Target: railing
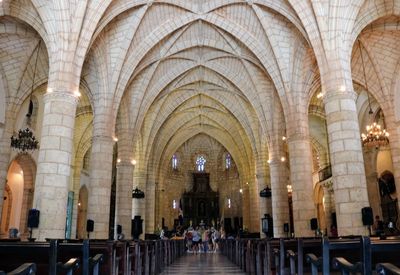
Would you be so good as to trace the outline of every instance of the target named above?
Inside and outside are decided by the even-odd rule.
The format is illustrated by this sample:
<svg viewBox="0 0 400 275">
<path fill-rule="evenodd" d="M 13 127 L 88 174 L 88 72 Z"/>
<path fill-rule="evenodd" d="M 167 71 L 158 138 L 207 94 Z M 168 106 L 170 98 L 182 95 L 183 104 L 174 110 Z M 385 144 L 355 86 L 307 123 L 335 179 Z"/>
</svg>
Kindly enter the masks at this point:
<svg viewBox="0 0 400 275">
<path fill-rule="evenodd" d="M 321 182 L 332 177 L 332 172 L 331 167 L 330 165 L 320 170 L 319 171 L 318 173 L 319 177 L 319 181 Z"/>
</svg>

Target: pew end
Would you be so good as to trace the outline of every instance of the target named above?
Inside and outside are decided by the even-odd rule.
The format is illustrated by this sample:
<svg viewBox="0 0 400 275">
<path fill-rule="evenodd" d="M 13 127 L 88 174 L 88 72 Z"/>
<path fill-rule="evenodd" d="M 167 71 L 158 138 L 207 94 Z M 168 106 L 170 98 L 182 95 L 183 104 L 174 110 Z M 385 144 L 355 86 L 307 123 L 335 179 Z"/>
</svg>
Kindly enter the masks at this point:
<svg viewBox="0 0 400 275">
<path fill-rule="evenodd" d="M 36 274 L 37 269 L 35 263 L 24 263 L 19 267 L 10 272 L 6 273 L 4 271 L 0 271 L 0 275 L 27 275 Z"/>
<path fill-rule="evenodd" d="M 333 268 L 338 270 L 344 275 L 352 273 L 361 272 L 363 271 L 363 266 L 361 262 L 358 262 L 354 264 L 350 263 L 349 261 L 342 257 L 334 257 L 332 261 Z"/>
<path fill-rule="evenodd" d="M 306 255 L 306 261 L 311 264 L 311 271 L 312 275 L 318 275 L 318 270 L 322 267 L 323 259 L 320 257 L 319 259 L 315 254 L 309 253 L 307 254 Z"/>
<path fill-rule="evenodd" d="M 384 275 L 400 275 L 400 268 L 390 263 L 378 263 L 376 266 L 376 270 L 377 274 Z"/>
</svg>

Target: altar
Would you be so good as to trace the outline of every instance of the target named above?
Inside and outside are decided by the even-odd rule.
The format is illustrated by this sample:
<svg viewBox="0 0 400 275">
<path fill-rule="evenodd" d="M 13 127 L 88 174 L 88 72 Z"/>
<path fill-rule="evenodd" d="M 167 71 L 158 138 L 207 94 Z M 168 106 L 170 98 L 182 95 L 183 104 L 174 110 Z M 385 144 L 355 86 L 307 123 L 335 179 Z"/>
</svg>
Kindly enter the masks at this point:
<svg viewBox="0 0 400 275">
<path fill-rule="evenodd" d="M 211 226 L 213 222 L 216 223 L 219 219 L 219 194 L 211 189 L 209 179 L 209 173 L 193 173 L 193 187 L 191 191 L 185 192 L 182 196 L 182 202 L 183 216 L 184 226 L 189 226 L 191 220 L 193 225 L 193 226 L 197 226 L 203 221 L 206 225 Z"/>
</svg>

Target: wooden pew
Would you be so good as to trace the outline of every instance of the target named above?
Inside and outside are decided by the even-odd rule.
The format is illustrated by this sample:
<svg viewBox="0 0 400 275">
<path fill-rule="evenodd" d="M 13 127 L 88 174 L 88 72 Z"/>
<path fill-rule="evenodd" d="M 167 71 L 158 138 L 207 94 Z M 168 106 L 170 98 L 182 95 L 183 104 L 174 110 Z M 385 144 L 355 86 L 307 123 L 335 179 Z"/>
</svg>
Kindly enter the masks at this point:
<svg viewBox="0 0 400 275">
<path fill-rule="evenodd" d="M 8 272 L 0 271 L 0 275 L 27 275 L 36 274 L 36 264 L 32 263 L 26 263 L 22 265 L 10 272 Z"/>
<path fill-rule="evenodd" d="M 61 271 L 67 274 L 73 274 L 73 271 L 79 267 L 79 259 L 77 259 L 76 254 L 73 259 L 71 257 L 59 263 L 58 251 L 59 245 L 58 240 L 52 240 L 49 242 L 13 242 L 9 243 L 5 242 L 0 242 L 0 269 L 7 270 L 15 269 L 23 262 L 31 262 L 35 263 L 35 268 L 39 274 L 47 274 L 54 275 Z"/>
<path fill-rule="evenodd" d="M 400 268 L 390 263 L 380 263 L 376 265 L 376 270 L 377 274 L 384 275 L 400 275 Z"/>
<path fill-rule="evenodd" d="M 397 252 L 400 252 L 400 240 L 372 240 L 368 237 L 362 237 L 362 257 L 354 261 L 350 261 L 344 257 L 338 257 L 333 259 L 333 265 L 344 274 L 348 274 L 351 272 L 358 272 L 365 275 L 372 275 L 373 267 L 379 262 L 385 261 L 390 262 L 387 264 L 379 265 L 380 272 L 382 272 L 377 274 L 397 274 L 395 273 L 391 273 L 390 268 L 393 268 L 394 264 L 400 264 L 400 259 Z M 389 273 L 385 273 L 385 267 L 388 267 L 387 272 Z"/>
<path fill-rule="evenodd" d="M 308 253 L 306 256 L 307 261 L 311 264 L 311 271 L 312 275 L 318 274 L 318 270 L 322 269 L 322 274 L 326 275 L 330 275 L 330 267 L 331 259 L 335 257 L 344 255 L 354 261 L 354 259 L 360 258 L 362 254 L 361 238 L 357 239 L 348 238 L 344 239 L 340 239 L 330 240 L 325 236 L 322 241 L 322 256 L 318 257 L 313 253 Z"/>
<path fill-rule="evenodd" d="M 68 259 L 73 256 L 80 258 L 81 265 L 78 271 L 79 272 L 84 275 L 88 275 L 91 274 L 96 275 L 100 273 L 100 267 L 102 262 L 104 258 L 103 253 L 95 253 L 95 251 L 91 250 L 91 244 L 90 240 L 62 240 L 62 242 L 59 242 L 58 249 L 58 258 L 62 260 Z"/>
<path fill-rule="evenodd" d="M 309 271 L 307 267 L 307 263 L 305 255 L 309 253 L 313 253 L 322 254 L 321 244 L 322 240 L 321 238 L 299 238 L 295 240 L 296 244 L 290 243 L 287 248 L 286 252 L 286 256 L 289 261 L 289 266 L 290 274 L 302 274 Z"/>
<path fill-rule="evenodd" d="M 4 242 L 0 242 L 0 270 L 12 270 L 18 268 L 22 263 L 27 262 L 31 262 L 36 263 L 38 273 L 43 273 L 43 271 L 45 275 L 48 269 L 50 275 L 56 274 L 57 263 L 56 262 L 56 255 L 51 255 L 54 253 L 54 249 L 51 249 L 51 245 L 56 247 L 57 243 L 56 242 L 48 243 L 44 242 L 36 243 L 10 242 L 12 243 Z"/>
</svg>

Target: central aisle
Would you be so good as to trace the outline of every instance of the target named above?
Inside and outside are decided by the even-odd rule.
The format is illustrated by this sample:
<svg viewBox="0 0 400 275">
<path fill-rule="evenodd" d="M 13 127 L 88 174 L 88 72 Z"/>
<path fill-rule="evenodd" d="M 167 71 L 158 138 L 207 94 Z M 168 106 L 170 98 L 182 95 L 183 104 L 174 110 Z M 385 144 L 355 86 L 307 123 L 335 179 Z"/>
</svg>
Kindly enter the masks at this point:
<svg viewBox="0 0 400 275">
<path fill-rule="evenodd" d="M 171 265 L 166 268 L 162 274 L 162 275 L 183 274 L 241 274 L 245 274 L 237 266 L 232 263 L 224 256 L 220 254 L 214 254 L 212 253 L 204 254 L 188 254 L 182 257 L 177 260 Z"/>
</svg>

